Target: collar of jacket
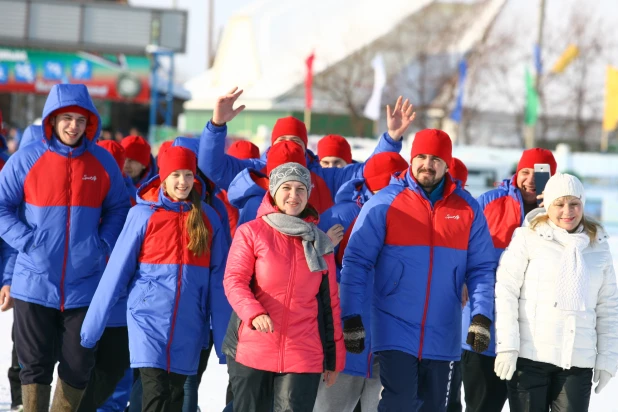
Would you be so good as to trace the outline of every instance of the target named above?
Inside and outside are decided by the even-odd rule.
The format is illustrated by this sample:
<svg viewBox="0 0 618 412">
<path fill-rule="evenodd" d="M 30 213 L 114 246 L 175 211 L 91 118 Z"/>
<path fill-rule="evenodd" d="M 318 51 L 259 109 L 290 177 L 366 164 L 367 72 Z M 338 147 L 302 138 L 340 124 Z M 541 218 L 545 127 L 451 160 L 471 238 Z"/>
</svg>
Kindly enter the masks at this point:
<svg viewBox="0 0 618 412">
<path fill-rule="evenodd" d="M 73 158 L 82 154 L 86 151 L 87 147 L 91 141 L 87 139 L 85 135 L 81 138 L 79 145 L 75 147 L 68 146 L 61 142 L 59 138 L 53 133 L 50 140 L 44 140 L 45 143 L 52 152 L 57 153 L 64 156 L 68 156 L 70 153 Z"/>
<path fill-rule="evenodd" d="M 400 174 L 399 180 L 408 188 L 416 192 L 433 205 L 440 199 L 445 199 L 453 193 L 457 188 L 459 184 L 455 183 L 447 172 L 438 187 L 432 192 L 432 196 L 428 196 L 421 186 L 418 183 L 412 174 L 409 167 L 402 176 Z M 439 192 L 441 185 L 442 187 L 442 193 Z M 394 182 L 391 179 L 391 184 Z M 437 190 L 438 192 L 433 195 Z"/>
<path fill-rule="evenodd" d="M 158 174 L 140 187 L 137 192 L 137 203 L 146 205 L 155 208 L 162 208 L 173 211 L 180 212 L 181 206 L 183 211 L 189 211 L 192 205 L 190 201 L 174 201 L 164 194 L 159 175 Z M 195 176 L 194 187 L 198 192 L 202 201 L 204 201 L 204 191 L 202 188 L 206 186 L 203 181 L 197 176 Z"/>
<path fill-rule="evenodd" d="M 565 230 L 563 229 L 556 229 L 547 223 L 543 222 L 535 226 L 534 231 L 538 236 L 546 240 L 553 240 L 555 230 Z M 546 212 L 544 208 L 537 208 L 530 212 L 526 217 L 526 222 L 525 226 L 529 226 L 530 222 L 537 216 L 546 215 Z M 602 226 L 598 226 L 598 230 L 596 236 L 595 243 L 600 244 L 609 240 L 609 236 L 605 230 Z"/>
</svg>

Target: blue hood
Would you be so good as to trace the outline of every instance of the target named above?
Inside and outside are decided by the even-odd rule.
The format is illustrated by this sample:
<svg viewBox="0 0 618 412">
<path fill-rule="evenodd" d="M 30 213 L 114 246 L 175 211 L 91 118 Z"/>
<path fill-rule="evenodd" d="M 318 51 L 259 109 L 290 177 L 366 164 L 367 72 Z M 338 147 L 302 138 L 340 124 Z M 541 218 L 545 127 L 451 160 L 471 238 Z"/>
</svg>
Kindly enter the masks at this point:
<svg viewBox="0 0 618 412">
<path fill-rule="evenodd" d="M 100 135 L 101 127 L 101 120 L 97 110 L 92 101 L 85 85 L 81 84 L 57 84 L 52 87 L 47 98 L 43 111 L 43 120 L 42 118 L 43 131 L 47 139 L 51 138 L 51 124 L 48 123 L 50 115 L 55 111 L 62 108 L 76 105 L 90 112 L 85 134 L 88 139 L 92 141 Z"/>
<path fill-rule="evenodd" d="M 180 136 L 173 140 L 172 146 L 179 146 L 184 147 L 191 150 L 195 153 L 196 156 L 198 156 L 199 148 L 199 139 Z"/>
<path fill-rule="evenodd" d="M 45 139 L 43 131 L 43 127 L 40 125 L 29 125 L 24 131 L 20 140 L 19 145 L 20 148 L 24 147 L 36 141 L 41 141 Z"/>
<path fill-rule="evenodd" d="M 356 202 L 361 208 L 374 194 L 366 187 L 364 178 L 357 178 L 349 181 L 342 185 L 335 197 L 335 204 L 346 202 Z"/>
<path fill-rule="evenodd" d="M 266 177 L 266 175 L 254 169 L 245 169 L 240 173 L 238 174 L 230 184 L 227 194 L 228 194 L 228 200 L 235 208 L 242 209 L 250 198 L 257 197 L 261 200 L 267 191 L 261 187 L 255 182 L 254 177 Z"/>
</svg>

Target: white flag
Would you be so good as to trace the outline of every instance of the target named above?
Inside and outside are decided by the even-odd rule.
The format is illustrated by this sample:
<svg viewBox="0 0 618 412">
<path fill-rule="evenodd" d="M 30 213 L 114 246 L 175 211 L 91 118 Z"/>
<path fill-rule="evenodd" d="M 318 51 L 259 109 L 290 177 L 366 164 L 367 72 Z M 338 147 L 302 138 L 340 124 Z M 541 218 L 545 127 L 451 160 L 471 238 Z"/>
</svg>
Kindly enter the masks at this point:
<svg viewBox="0 0 618 412">
<path fill-rule="evenodd" d="M 381 99 L 383 90 L 386 83 L 386 73 L 383 59 L 381 54 L 377 54 L 372 61 L 372 66 L 374 70 L 374 82 L 372 94 L 365 107 L 364 112 L 364 116 L 375 121 L 379 120 L 381 109 Z"/>
</svg>

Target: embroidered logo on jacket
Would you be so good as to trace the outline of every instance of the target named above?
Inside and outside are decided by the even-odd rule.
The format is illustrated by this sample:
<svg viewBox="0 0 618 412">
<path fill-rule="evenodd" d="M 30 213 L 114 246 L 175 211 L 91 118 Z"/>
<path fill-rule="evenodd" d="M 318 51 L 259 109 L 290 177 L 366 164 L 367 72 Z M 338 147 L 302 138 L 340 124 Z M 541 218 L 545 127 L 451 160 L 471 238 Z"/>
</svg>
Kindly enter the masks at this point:
<svg viewBox="0 0 618 412">
<path fill-rule="evenodd" d="M 448 214 L 444 217 L 447 219 L 453 219 L 458 220 L 461 218 L 459 217 L 461 216 L 457 215 L 452 216 Z"/>
<path fill-rule="evenodd" d="M 96 181 L 97 179 L 97 177 L 95 176 L 88 176 L 85 174 L 84 173 L 82 180 L 89 180 Z"/>
</svg>

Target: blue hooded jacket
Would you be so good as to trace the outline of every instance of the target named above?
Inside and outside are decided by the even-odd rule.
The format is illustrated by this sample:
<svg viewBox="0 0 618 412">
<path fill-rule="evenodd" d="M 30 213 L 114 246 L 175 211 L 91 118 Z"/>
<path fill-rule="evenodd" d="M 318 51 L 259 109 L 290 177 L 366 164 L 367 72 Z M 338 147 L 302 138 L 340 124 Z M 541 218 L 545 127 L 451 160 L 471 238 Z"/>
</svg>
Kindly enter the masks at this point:
<svg viewBox="0 0 618 412">
<path fill-rule="evenodd" d="M 237 227 L 244 223 L 254 220 L 256 218 L 258 210 L 267 191 L 265 188 L 258 183 L 261 180 L 268 182 L 268 177 L 260 171 L 248 168 L 244 170 L 235 177 L 228 189 L 228 200 L 232 206 L 236 207 L 239 211 L 239 215 Z"/>
<path fill-rule="evenodd" d="M 53 87 L 49 94 L 43 112 L 45 139 L 23 147 L 11 156 L 0 175 L 0 236 L 12 247 L 18 251 L 12 282 L 11 295 L 21 300 L 61 310 L 88 306 L 103 272 L 105 258 L 113 248 L 124 223 L 130 204 L 121 174 L 111 154 L 97 145 L 94 140 L 100 131 L 100 119 L 85 86 L 76 84 L 60 84 Z M 66 146 L 56 137 L 49 120 L 55 110 L 75 105 L 90 112 L 84 135 L 75 147 Z"/>
<path fill-rule="evenodd" d="M 127 321 L 132 368 L 151 367 L 185 375 L 196 375 L 202 346 L 208 345 L 211 319 L 215 348 L 221 360 L 225 359 L 221 347 L 231 313 L 231 308 L 225 296 L 222 283 L 229 244 L 224 234 L 217 213 L 206 204 L 202 202 L 203 214 L 209 234 L 208 251 L 201 256 L 197 256 L 188 250 L 189 235 L 185 225 L 192 205 L 186 201 L 174 202 L 164 195 L 158 175 L 140 189 L 138 196 L 138 204 L 130 210 L 126 223 L 118 240 L 120 246 L 114 249 L 82 326 L 81 345 L 92 349 L 101 338 L 111 309 L 124 289 L 128 289 Z M 203 200 L 203 183 L 198 180 L 196 184 Z"/>
<path fill-rule="evenodd" d="M 39 125 L 30 125 L 25 129 L 19 142 L 19 148 L 22 148 L 36 141 L 44 141 L 45 137 L 43 131 L 43 126 Z"/>
<path fill-rule="evenodd" d="M 461 355 L 461 294 L 464 282 L 468 285 L 472 311 L 471 316 L 480 314 L 494 320 L 494 292 L 496 261 L 486 220 L 477 202 L 446 174 L 444 180 L 442 197 L 433 204 L 408 170 L 397 177 L 391 178 L 391 184 L 372 197 L 362 209 L 353 229 L 343 260 L 340 288 L 343 320 L 363 313 L 367 286 L 371 271 L 375 269 L 370 323 L 372 334 L 371 346 L 374 353 L 386 350 L 402 351 L 419 358 L 449 361 L 459 360 Z"/>
<path fill-rule="evenodd" d="M 375 195 L 365 186 L 364 179 L 353 179 L 342 186 L 337 193 L 335 200 L 336 204 L 321 215 L 318 227 L 326 233 L 334 224 L 341 224 L 344 229 L 344 238 L 335 249 L 335 258 L 337 266 L 337 279 L 340 283 L 342 265 L 341 258 L 344 254 L 353 226 L 364 204 Z M 365 325 L 365 349 L 361 354 L 346 353 L 345 368 L 343 372 L 350 375 L 371 378 L 373 373 L 373 367 L 371 345 L 371 327 L 369 321 Z M 373 272 L 372 270 L 366 283 L 365 300 L 363 307 L 362 319 L 370 319 L 371 300 L 373 285 Z"/>
</svg>

